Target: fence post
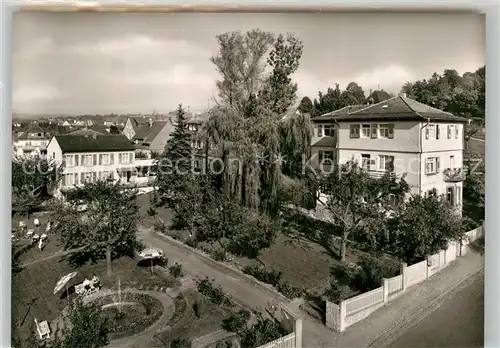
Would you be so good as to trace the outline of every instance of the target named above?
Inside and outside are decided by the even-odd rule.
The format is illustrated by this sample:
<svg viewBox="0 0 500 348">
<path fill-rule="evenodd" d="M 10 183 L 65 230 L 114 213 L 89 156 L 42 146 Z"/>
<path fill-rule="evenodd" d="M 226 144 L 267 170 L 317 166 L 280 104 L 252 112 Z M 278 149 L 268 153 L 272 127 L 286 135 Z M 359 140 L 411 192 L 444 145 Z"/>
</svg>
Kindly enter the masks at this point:
<svg viewBox="0 0 500 348">
<path fill-rule="evenodd" d="M 446 265 L 446 250 L 440 250 L 439 255 L 440 255 L 440 259 L 439 268 L 440 269 L 444 268 Z"/>
<path fill-rule="evenodd" d="M 388 302 L 389 290 L 389 280 L 385 278 L 382 279 L 383 293 L 383 297 L 384 303 L 386 303 Z"/>
<path fill-rule="evenodd" d="M 432 256 L 427 256 L 426 259 L 426 266 L 427 264 L 426 271 L 426 277 L 429 278 L 430 276 L 430 271 L 432 264 Z"/>
<path fill-rule="evenodd" d="M 402 277 L 402 291 L 405 291 L 406 289 L 406 272 L 407 264 L 405 263 L 401 263 L 400 268 L 400 273 Z"/>
<path fill-rule="evenodd" d="M 295 348 L 302 348 L 302 319 L 299 318 L 295 320 L 295 325 L 294 329 L 295 335 Z"/>
<path fill-rule="evenodd" d="M 339 324 L 340 322 L 339 328 L 339 332 L 343 332 L 345 330 L 346 326 L 346 315 L 347 317 L 346 308 L 346 302 L 344 301 L 340 301 L 339 304 Z"/>
</svg>

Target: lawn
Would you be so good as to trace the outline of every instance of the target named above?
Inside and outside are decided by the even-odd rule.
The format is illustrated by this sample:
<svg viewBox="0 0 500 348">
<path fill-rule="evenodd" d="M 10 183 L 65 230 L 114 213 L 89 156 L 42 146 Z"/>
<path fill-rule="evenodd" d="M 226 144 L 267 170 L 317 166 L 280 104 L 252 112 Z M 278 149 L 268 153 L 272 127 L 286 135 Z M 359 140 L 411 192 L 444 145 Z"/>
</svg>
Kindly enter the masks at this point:
<svg viewBox="0 0 500 348">
<path fill-rule="evenodd" d="M 484 156 L 485 154 L 485 143 L 486 142 L 473 139 L 470 139 L 468 143 L 468 147 L 467 151 L 474 153 L 476 153 Z"/>
<path fill-rule="evenodd" d="M 157 334 L 151 346 L 157 345 L 160 343 L 167 347 L 171 341 L 177 338 L 186 338 L 192 340 L 222 329 L 221 325 L 224 319 L 232 313 L 236 312 L 242 308 L 236 307 L 229 307 L 217 305 L 213 303 L 207 298 L 196 291 L 192 290 L 179 296 L 175 300 L 175 311 L 169 323 L 169 329 Z M 195 302 L 201 306 L 197 317 L 194 307 Z"/>
<path fill-rule="evenodd" d="M 40 321 L 46 320 L 51 321 L 57 318 L 60 311 L 67 303 L 64 290 L 53 296 L 53 289 L 59 279 L 66 274 L 74 271 L 64 259 L 56 258 L 34 264 L 24 269 L 18 274 L 13 275 L 12 282 L 12 321 L 20 336 L 26 338 L 29 334 L 35 317 Z M 70 296 L 76 296 L 72 292 L 71 286 L 82 282 L 85 277 L 90 278 L 95 274 L 100 278 L 103 286 L 107 288 L 117 288 L 118 277 L 121 279 L 121 287 L 147 285 L 145 286 L 172 287 L 179 285 L 178 281 L 158 270 L 152 277 L 150 267 L 139 267 L 137 259 L 123 257 L 113 261 L 113 275 L 109 280 L 106 276 L 106 265 L 104 260 L 96 264 L 86 265 L 78 269 L 78 274 L 70 283 Z"/>
</svg>

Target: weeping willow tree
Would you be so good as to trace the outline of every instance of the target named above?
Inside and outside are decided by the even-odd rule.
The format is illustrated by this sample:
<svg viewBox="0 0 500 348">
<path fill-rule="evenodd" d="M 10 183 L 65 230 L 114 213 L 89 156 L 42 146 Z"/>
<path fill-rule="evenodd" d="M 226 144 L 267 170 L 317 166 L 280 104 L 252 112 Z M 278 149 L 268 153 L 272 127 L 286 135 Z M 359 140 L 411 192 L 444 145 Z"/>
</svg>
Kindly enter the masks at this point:
<svg viewBox="0 0 500 348">
<path fill-rule="evenodd" d="M 224 170 L 219 179 L 221 189 L 229 197 L 237 200 L 246 207 L 276 217 L 279 211 L 279 194 L 283 181 L 283 171 L 290 173 L 296 173 L 296 158 L 308 155 L 312 131 L 309 116 L 298 113 L 284 119 L 296 99 L 297 85 L 292 82 L 291 76 L 298 68 L 303 49 L 302 42 L 292 35 L 276 35 L 256 29 L 245 33 L 231 32 L 216 36 L 220 51 L 211 59 L 221 76 L 221 80 L 217 81 L 218 95 L 216 106 L 210 110 L 210 117 L 203 127 L 201 134 L 223 163 Z M 287 164 L 285 155 L 293 159 L 294 165 Z"/>
</svg>

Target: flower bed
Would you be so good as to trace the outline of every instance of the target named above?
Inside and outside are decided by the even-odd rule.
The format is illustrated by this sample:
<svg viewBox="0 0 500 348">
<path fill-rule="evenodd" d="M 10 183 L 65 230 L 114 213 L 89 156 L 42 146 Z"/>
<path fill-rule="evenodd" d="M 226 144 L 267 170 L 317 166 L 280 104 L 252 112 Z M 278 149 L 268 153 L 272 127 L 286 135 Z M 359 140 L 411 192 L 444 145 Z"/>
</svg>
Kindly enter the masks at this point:
<svg viewBox="0 0 500 348">
<path fill-rule="evenodd" d="M 123 293 L 121 301 L 125 303 L 136 303 L 134 304 L 124 304 L 121 311 L 118 310 L 118 306 L 108 307 L 104 309 L 104 313 L 107 315 L 109 322 L 110 335 L 112 339 L 129 336 L 133 335 L 142 331 L 149 327 L 159 319 L 163 313 L 164 308 L 161 302 L 157 299 L 149 295 L 132 293 Z M 96 299 L 95 303 L 100 306 L 116 303 L 117 299 L 117 294 Z"/>
</svg>

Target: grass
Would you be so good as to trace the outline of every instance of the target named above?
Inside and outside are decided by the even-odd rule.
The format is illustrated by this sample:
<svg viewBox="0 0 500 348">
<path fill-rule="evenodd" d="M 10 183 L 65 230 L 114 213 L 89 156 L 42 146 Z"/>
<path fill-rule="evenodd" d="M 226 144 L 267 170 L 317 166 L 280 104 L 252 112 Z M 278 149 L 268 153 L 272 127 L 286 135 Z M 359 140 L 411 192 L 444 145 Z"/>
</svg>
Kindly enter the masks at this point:
<svg viewBox="0 0 500 348">
<path fill-rule="evenodd" d="M 483 141 L 479 141 L 474 139 L 470 139 L 468 144 L 468 148 L 467 151 L 474 153 L 476 153 L 484 156 L 485 154 L 485 142 Z"/>
<path fill-rule="evenodd" d="M 169 323 L 170 328 L 156 335 L 156 345 L 160 342 L 166 346 L 173 340 L 177 338 L 186 338 L 192 340 L 222 329 L 221 325 L 223 320 L 232 313 L 241 309 L 237 307 L 230 308 L 213 304 L 210 300 L 194 290 L 186 293 L 182 296 L 175 299 L 175 312 Z M 195 303 L 201 303 L 201 309 L 198 317 L 193 308 Z"/>
<path fill-rule="evenodd" d="M 74 271 L 64 259 L 57 258 L 33 264 L 12 277 L 12 324 L 18 327 L 19 335 L 25 338 L 32 334 L 29 330 L 30 324 L 33 323 L 35 317 L 40 321 L 46 320 L 50 322 L 56 318 L 67 303 L 64 290 L 53 296 L 53 290 L 58 280 L 64 275 Z M 137 266 L 138 260 L 125 257 L 113 261 L 113 275 L 109 280 L 106 276 L 106 265 L 104 260 L 94 264 L 88 264 L 77 270 L 78 274 L 68 285 L 74 285 L 83 281 L 85 277 L 90 279 L 95 273 L 100 279 L 104 287 L 117 289 L 117 280 L 119 276 L 122 288 L 129 286 L 138 286 L 144 284 L 150 286 L 168 286 L 172 287 L 179 285 L 178 281 L 158 271 L 152 277 L 150 268 Z"/>
</svg>

